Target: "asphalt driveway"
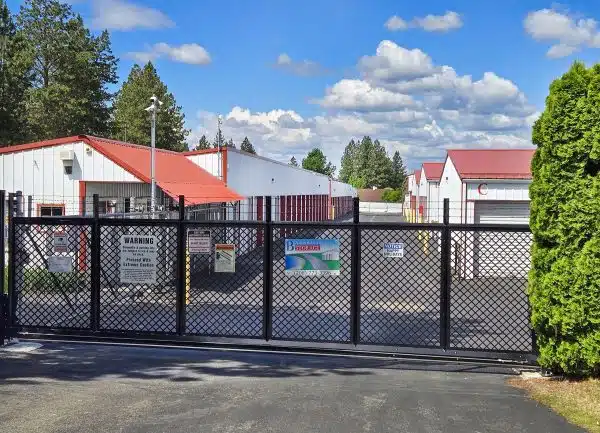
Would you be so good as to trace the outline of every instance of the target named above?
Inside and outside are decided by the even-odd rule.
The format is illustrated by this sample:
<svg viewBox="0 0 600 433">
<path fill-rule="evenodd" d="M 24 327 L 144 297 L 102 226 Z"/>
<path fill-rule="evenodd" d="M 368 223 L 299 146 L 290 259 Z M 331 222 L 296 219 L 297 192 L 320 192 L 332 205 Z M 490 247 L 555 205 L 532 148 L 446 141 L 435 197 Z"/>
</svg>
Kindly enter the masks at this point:
<svg viewBox="0 0 600 433">
<path fill-rule="evenodd" d="M 140 432 L 410 432 L 513 432 L 568 433 L 581 431 L 504 383 L 512 370 L 466 364 L 379 359 L 260 353 L 56 343 L 44 343 L 42 347 L 27 353 L 0 351 L 0 431 L 16 433 Z"/>
</svg>

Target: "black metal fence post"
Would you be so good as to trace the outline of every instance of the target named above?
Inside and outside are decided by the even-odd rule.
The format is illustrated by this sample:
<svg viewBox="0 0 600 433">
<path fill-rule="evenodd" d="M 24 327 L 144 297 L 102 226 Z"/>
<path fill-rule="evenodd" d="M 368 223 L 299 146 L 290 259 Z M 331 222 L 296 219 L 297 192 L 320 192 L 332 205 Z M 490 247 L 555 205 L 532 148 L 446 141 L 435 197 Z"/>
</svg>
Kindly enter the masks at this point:
<svg viewBox="0 0 600 433">
<path fill-rule="evenodd" d="M 263 225 L 264 239 L 263 275 L 263 338 L 268 342 L 272 337 L 272 302 L 273 254 L 272 250 L 273 246 L 272 207 L 271 195 L 265 198 L 265 220 Z"/>
<path fill-rule="evenodd" d="M 360 221 L 360 208 L 359 197 L 353 198 L 353 222 L 351 238 L 351 326 L 351 339 L 354 345 L 360 344 L 360 285 L 361 245 L 361 230 L 359 225 Z"/>
<path fill-rule="evenodd" d="M 0 295 L 3 295 L 8 289 L 5 285 L 5 265 L 6 267 L 5 258 L 5 227 L 6 223 L 5 218 L 6 209 L 5 206 L 6 194 L 4 190 L 0 190 L 0 216 L 2 224 L 1 225 L 2 230 L 0 232 Z"/>
<path fill-rule="evenodd" d="M 15 263 L 16 251 L 14 239 L 15 239 L 14 228 L 14 221 L 13 221 L 15 206 L 15 193 L 9 193 L 8 198 L 8 233 L 9 237 L 8 242 L 9 253 L 8 286 L 9 308 L 9 321 L 10 325 L 16 325 L 17 297 L 15 291 Z"/>
<path fill-rule="evenodd" d="M 186 246 L 186 241 L 187 243 L 184 220 L 185 222 L 185 201 L 184 196 L 180 195 L 179 198 L 179 204 L 178 227 L 177 231 L 178 235 L 177 252 L 177 260 L 176 287 L 177 291 L 176 296 L 176 307 L 177 335 L 183 335 L 186 331 Z"/>
<path fill-rule="evenodd" d="M 100 276 L 101 256 L 101 239 L 99 213 L 99 194 L 93 194 L 93 217 L 91 241 L 91 285 L 91 327 L 93 331 L 97 331 L 100 327 L 100 306 L 101 280 Z"/>
<path fill-rule="evenodd" d="M 32 217 L 33 215 L 33 197 L 30 195 L 29 194 L 27 201 L 27 215 L 28 217 Z"/>
<path fill-rule="evenodd" d="M 451 235 L 449 225 L 449 199 L 445 198 L 443 204 L 443 226 L 441 234 L 441 277 L 440 308 L 440 346 L 446 350 L 450 347 L 450 305 L 451 265 Z"/>
</svg>

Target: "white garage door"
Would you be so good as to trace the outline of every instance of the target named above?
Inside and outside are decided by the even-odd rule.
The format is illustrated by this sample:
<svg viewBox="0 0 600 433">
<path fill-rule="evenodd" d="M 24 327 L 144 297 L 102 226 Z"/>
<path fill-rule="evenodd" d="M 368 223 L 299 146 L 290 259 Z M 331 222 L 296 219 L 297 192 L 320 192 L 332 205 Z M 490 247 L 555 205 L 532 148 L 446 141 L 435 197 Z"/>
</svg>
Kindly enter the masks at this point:
<svg viewBox="0 0 600 433">
<path fill-rule="evenodd" d="M 484 277 L 525 277 L 530 269 L 530 249 L 531 235 L 524 232 L 492 231 L 490 232 L 475 232 L 474 241 L 474 252 L 475 276 Z M 529 224 L 529 202 L 476 202 L 475 207 L 475 222 L 479 224 L 502 224 L 506 225 L 517 224 Z"/>
<path fill-rule="evenodd" d="M 530 213 L 529 202 L 475 202 L 475 222 L 478 224 L 529 224 L 529 214 Z"/>
</svg>

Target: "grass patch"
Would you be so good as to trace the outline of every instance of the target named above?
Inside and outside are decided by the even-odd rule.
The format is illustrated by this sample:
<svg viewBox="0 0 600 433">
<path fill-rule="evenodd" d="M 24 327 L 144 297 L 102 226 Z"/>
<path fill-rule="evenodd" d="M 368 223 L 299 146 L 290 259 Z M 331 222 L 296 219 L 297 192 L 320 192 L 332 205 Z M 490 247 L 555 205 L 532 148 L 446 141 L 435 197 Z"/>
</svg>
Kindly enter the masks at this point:
<svg viewBox="0 0 600 433">
<path fill-rule="evenodd" d="M 549 407 L 572 423 L 588 430 L 593 433 L 600 433 L 600 380 L 596 379 L 583 380 L 549 379 L 515 379 L 508 381 L 511 385 L 525 390 L 535 400 Z"/>
</svg>

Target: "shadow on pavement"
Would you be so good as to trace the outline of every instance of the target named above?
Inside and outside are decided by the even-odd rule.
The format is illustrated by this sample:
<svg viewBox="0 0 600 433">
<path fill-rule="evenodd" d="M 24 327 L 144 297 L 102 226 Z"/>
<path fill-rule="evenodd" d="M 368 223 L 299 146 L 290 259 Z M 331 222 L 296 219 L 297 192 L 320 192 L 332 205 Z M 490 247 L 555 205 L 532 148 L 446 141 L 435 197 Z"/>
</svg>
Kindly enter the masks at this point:
<svg viewBox="0 0 600 433">
<path fill-rule="evenodd" d="M 406 360 L 339 356 L 302 355 L 298 354 L 147 347 L 75 343 L 43 343 L 42 347 L 28 353 L 22 353 L 0 350 L 0 381 L 4 384 L 34 384 L 50 380 L 83 382 L 107 378 L 163 380 L 193 382 L 207 381 L 211 376 L 263 378 L 319 377 L 331 375 L 348 376 L 376 375 L 379 369 L 439 371 L 444 372 L 514 374 L 513 368 L 499 366 L 437 361 Z"/>
</svg>

